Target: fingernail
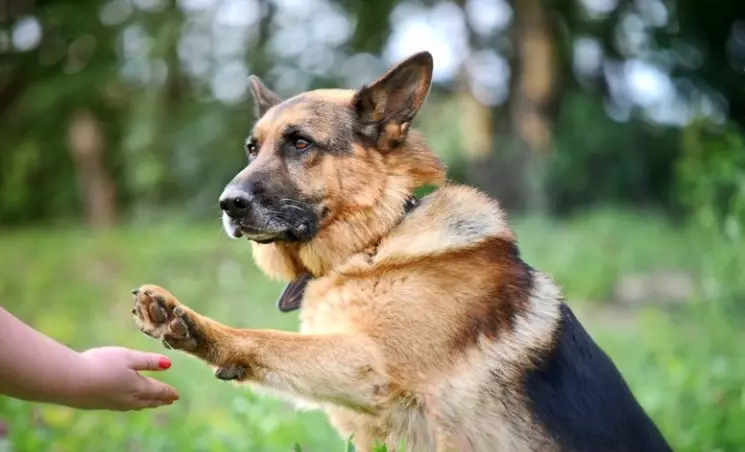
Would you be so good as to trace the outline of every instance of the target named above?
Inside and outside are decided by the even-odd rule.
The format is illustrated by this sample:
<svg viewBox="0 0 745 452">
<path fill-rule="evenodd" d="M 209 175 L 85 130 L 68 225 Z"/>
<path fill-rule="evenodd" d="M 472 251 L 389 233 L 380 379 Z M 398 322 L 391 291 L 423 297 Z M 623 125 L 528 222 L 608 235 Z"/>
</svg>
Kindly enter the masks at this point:
<svg viewBox="0 0 745 452">
<path fill-rule="evenodd" d="M 166 357 L 161 357 L 159 361 L 159 368 L 162 369 L 167 369 L 171 367 L 171 361 Z"/>
</svg>

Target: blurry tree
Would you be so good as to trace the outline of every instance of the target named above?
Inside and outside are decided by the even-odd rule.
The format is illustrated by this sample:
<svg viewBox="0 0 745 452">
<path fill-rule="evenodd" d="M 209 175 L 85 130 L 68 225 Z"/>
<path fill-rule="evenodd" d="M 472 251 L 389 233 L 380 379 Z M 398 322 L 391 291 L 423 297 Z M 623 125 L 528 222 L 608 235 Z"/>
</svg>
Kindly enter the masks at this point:
<svg viewBox="0 0 745 452">
<path fill-rule="evenodd" d="M 334 1 L 340 7 L 346 9 L 354 19 L 356 26 L 349 42 L 349 48 L 354 52 L 364 52 L 374 54 L 380 54 L 390 34 L 390 15 L 396 5 L 401 2 L 397 0 L 380 0 L 373 2 L 362 0 L 347 1 L 339 0 Z"/>
<path fill-rule="evenodd" d="M 73 2 L 52 0 L 42 2 L 5 0 L 0 6 L 0 93 L 0 130 L 3 137 L 0 153 L 0 218 L 5 223 L 31 220 L 38 221 L 74 217 L 85 211 L 91 224 L 104 226 L 112 222 L 116 204 L 101 207 L 106 201 L 97 196 L 112 197 L 115 191 L 111 171 L 116 159 L 104 154 L 121 134 L 115 125 L 121 114 L 115 99 L 108 95 L 118 82 L 115 76 L 116 58 L 112 44 L 116 32 L 98 21 L 98 1 Z M 101 188 L 107 193 L 95 194 Z M 73 117 L 73 112 L 86 112 Z"/>
<path fill-rule="evenodd" d="M 745 39 L 740 38 L 745 11 L 743 2 L 723 2 L 721 8 L 704 8 L 698 3 L 685 1 L 635 0 L 637 1 L 583 2 L 554 1 L 552 5 L 561 22 L 562 73 L 575 75 L 564 79 L 564 99 L 555 130 L 557 152 L 552 156 L 548 189 L 554 210 L 565 212 L 594 203 L 629 203 L 636 207 L 663 207 L 673 213 L 684 207 L 676 193 L 674 168 L 682 153 L 680 135 L 691 122 L 700 121 L 711 124 L 723 124 L 728 118 L 741 123 L 745 117 L 741 109 L 745 74 L 739 67 L 745 59 Z M 660 91 L 641 91 L 653 80 Z"/>
<path fill-rule="evenodd" d="M 597 203 L 628 203 L 638 207 L 691 208 L 680 202 L 677 164 L 686 157 L 681 136 L 693 122 L 745 125 L 745 21 L 745 3 L 728 0 L 713 9 L 688 0 L 570 0 L 489 2 L 484 0 L 421 1 L 259 0 L 0 0 L 0 209 L 0 225 L 85 217 L 91 225 L 108 226 L 121 217 L 174 210 L 203 214 L 216 213 L 215 196 L 244 160 L 240 147 L 253 119 L 244 81 L 250 72 L 257 74 L 282 95 L 320 86 L 352 86 L 370 81 L 389 65 L 385 55 L 401 16 L 423 14 L 432 27 L 433 14 L 459 25 L 436 31 L 447 40 L 465 42 L 451 79 L 439 79 L 431 96 L 429 130 L 458 173 L 497 196 L 509 210 L 534 209 L 565 213 Z M 404 45 L 425 48 L 431 45 L 414 33 Z"/>
<path fill-rule="evenodd" d="M 91 228 L 105 228 L 113 226 L 116 220 L 116 191 L 115 184 L 106 166 L 106 155 L 107 147 L 105 138 L 98 120 L 87 110 L 78 110 L 72 114 L 69 127 L 68 147 L 74 163 L 77 180 L 84 202 L 86 220 Z"/>
<path fill-rule="evenodd" d="M 557 53 L 558 37 L 556 33 L 557 24 L 548 5 L 540 0 L 514 0 L 512 4 L 514 13 L 514 19 L 511 40 L 515 49 L 512 61 L 510 96 L 508 101 L 513 153 L 517 152 L 517 160 L 514 166 L 520 178 L 522 196 L 518 197 L 518 205 L 522 205 L 534 211 L 546 212 L 549 201 L 545 183 L 549 155 L 553 147 L 553 125 L 562 93 L 560 83 L 560 66 Z"/>
<path fill-rule="evenodd" d="M 733 240 L 741 240 L 745 234 L 743 230 L 745 226 L 745 140 L 736 122 L 729 123 L 724 127 L 714 127 L 698 120 L 686 128 L 682 136 L 683 155 L 676 166 L 677 190 L 680 200 L 696 217 L 704 228 L 718 230 Z"/>
<path fill-rule="evenodd" d="M 454 106 L 459 112 L 456 116 L 458 123 L 460 152 L 466 161 L 468 180 L 493 195 L 503 195 L 508 191 L 503 188 L 511 186 L 509 179 L 501 178 L 495 178 L 493 161 L 495 154 L 494 108 L 483 103 L 476 94 L 472 86 L 472 79 L 466 59 L 461 65 L 455 78 L 454 89 L 457 102 Z M 493 43 L 494 36 L 482 36 L 475 31 L 471 21 L 466 21 L 465 26 L 468 46 L 476 52 L 482 51 Z M 457 5 L 465 11 L 467 0 L 458 0 Z M 508 208 L 510 198 L 506 196 L 501 196 L 501 200 Z"/>
</svg>

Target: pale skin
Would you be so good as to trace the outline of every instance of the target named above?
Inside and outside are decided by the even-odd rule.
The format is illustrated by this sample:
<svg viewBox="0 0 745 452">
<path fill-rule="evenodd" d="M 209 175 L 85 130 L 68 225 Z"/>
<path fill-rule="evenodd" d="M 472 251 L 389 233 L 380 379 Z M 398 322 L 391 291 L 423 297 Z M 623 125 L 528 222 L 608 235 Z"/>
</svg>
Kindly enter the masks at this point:
<svg viewBox="0 0 745 452">
<path fill-rule="evenodd" d="M 170 368 L 170 359 L 160 354 L 142 352 L 121 347 L 100 347 L 81 352 L 77 352 L 28 326 L 0 306 L 0 394 L 28 401 L 57 404 L 80 409 L 98 409 L 118 411 L 138 410 L 171 404 L 179 398 L 175 389 L 160 381 L 141 375 L 140 371 L 161 371 Z"/>
</svg>

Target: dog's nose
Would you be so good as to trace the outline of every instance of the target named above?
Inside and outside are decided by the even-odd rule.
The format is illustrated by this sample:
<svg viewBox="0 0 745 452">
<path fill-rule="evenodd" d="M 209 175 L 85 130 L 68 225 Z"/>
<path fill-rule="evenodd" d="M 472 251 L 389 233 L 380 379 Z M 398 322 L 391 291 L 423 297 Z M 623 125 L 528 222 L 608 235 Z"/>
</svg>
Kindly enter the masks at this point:
<svg viewBox="0 0 745 452">
<path fill-rule="evenodd" d="M 219 202 L 220 208 L 229 216 L 233 218 L 238 218 L 244 216 L 250 209 L 250 199 L 247 193 L 236 191 L 228 191 L 221 196 Z"/>
</svg>

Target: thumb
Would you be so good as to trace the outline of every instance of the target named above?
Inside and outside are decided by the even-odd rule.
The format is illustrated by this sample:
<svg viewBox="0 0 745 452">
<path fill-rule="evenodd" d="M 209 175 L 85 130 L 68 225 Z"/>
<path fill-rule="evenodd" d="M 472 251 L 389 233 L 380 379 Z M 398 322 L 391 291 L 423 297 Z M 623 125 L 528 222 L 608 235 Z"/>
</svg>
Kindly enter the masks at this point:
<svg viewBox="0 0 745 452">
<path fill-rule="evenodd" d="M 158 400 L 166 402 L 173 402 L 179 399 L 179 394 L 174 388 L 164 383 L 149 377 L 143 377 L 142 393 L 139 395 L 142 400 L 156 401 Z"/>
<path fill-rule="evenodd" d="M 136 371 L 147 370 L 154 371 L 165 370 L 171 367 L 171 362 L 168 357 L 158 354 L 134 351 L 130 351 L 129 362 L 129 368 Z"/>
</svg>

